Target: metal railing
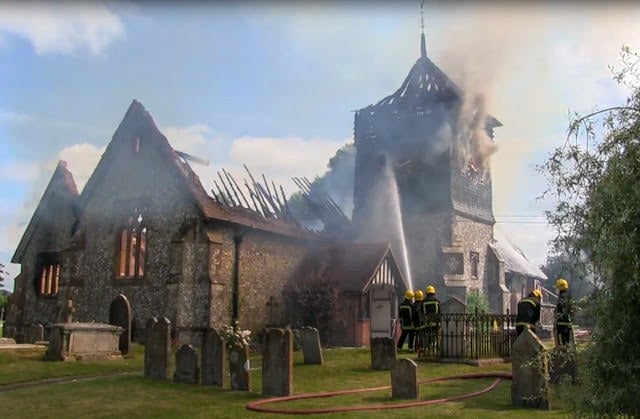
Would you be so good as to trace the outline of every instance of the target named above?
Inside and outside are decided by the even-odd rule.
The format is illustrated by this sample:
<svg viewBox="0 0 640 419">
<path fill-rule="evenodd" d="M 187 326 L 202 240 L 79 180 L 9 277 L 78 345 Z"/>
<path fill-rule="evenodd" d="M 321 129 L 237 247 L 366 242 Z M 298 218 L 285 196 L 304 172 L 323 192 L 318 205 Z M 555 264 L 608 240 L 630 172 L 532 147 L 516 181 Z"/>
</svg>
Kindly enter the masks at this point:
<svg viewBox="0 0 640 419">
<path fill-rule="evenodd" d="M 480 313 L 476 312 L 472 314 L 438 314 L 439 326 L 422 328 L 418 332 L 419 358 L 459 358 L 472 359 L 505 358 L 510 356 L 512 346 L 516 338 L 515 323 L 515 316 L 508 313 L 505 315 Z"/>
</svg>

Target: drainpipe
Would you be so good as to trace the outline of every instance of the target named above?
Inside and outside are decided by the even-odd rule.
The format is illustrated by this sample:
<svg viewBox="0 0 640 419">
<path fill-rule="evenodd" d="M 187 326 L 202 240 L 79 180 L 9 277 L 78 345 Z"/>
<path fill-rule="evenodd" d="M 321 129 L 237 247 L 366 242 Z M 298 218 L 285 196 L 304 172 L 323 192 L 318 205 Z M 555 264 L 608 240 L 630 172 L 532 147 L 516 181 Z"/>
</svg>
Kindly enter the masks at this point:
<svg viewBox="0 0 640 419">
<path fill-rule="evenodd" d="M 246 232 L 246 230 L 241 233 L 235 234 L 233 239 L 234 241 L 234 262 L 232 284 L 232 325 L 235 331 L 237 328 L 238 319 L 239 303 L 239 279 L 240 257 L 240 244 L 242 243 L 243 237 Z"/>
</svg>

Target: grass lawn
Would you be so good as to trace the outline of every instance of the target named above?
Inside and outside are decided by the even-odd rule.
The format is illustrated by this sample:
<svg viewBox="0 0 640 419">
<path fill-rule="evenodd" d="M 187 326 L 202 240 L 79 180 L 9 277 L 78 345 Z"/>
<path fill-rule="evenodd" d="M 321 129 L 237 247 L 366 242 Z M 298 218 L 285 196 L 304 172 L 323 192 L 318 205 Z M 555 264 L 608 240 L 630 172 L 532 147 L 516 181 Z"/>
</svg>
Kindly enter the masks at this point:
<svg viewBox="0 0 640 419">
<path fill-rule="evenodd" d="M 143 348 L 137 347 L 125 360 L 96 362 L 50 362 L 40 361 L 41 354 L 33 351 L 0 351 L 0 382 L 5 384 L 38 379 L 81 374 L 94 374 L 108 371 L 129 370 L 129 374 L 110 376 L 0 392 L 1 417 L 6 418 L 27 418 L 50 417 L 64 418 L 105 417 L 181 417 L 196 418 L 277 417 L 281 415 L 247 411 L 246 404 L 261 398 L 261 358 L 257 355 L 251 357 L 252 377 L 252 393 L 196 385 L 176 384 L 170 381 L 149 380 L 142 378 Z M 364 349 L 324 350 L 325 365 L 304 365 L 301 352 L 294 353 L 294 394 L 386 386 L 390 384 L 389 371 L 371 371 L 369 350 Z M 478 397 L 428 406 L 399 409 L 322 414 L 313 417 L 329 417 L 406 418 L 430 416 L 437 417 L 466 418 L 556 417 L 570 415 L 569 411 L 552 396 L 551 403 L 555 410 L 547 411 L 513 408 L 510 402 L 510 380 L 504 380 L 492 391 Z M 270 406 L 285 408 L 304 408 L 396 403 L 390 396 L 390 390 L 378 391 L 281 403 Z M 442 398 L 479 390 L 488 386 L 492 379 L 446 381 L 421 385 L 421 400 Z M 419 379 L 489 371 L 510 371 L 510 363 L 480 368 L 466 365 L 419 363 Z"/>
</svg>

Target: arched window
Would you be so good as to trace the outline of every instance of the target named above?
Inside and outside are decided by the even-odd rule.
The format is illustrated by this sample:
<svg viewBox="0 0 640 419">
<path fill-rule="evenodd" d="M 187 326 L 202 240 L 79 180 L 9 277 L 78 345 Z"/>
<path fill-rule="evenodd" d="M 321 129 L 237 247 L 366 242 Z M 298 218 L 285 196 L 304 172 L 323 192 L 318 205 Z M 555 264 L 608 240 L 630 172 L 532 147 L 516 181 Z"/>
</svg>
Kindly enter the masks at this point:
<svg viewBox="0 0 640 419">
<path fill-rule="evenodd" d="M 133 215 L 129 218 L 127 226 L 120 231 L 117 273 L 117 278 L 130 278 L 137 279 L 144 277 L 144 267 L 146 247 L 146 237 L 147 229 L 144 225 L 144 221 L 143 216 L 136 207 Z"/>
</svg>

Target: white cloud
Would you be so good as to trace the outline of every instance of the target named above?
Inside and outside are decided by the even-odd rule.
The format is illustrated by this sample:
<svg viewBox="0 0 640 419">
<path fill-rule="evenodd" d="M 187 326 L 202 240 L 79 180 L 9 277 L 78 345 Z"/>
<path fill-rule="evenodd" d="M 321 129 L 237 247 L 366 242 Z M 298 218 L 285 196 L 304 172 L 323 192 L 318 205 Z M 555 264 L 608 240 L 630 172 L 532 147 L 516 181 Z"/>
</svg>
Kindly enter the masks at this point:
<svg viewBox="0 0 640 419">
<path fill-rule="evenodd" d="M 88 49 L 91 54 L 96 55 L 101 53 L 111 43 L 124 35 L 125 29 L 120 17 L 107 8 L 104 4 L 96 2 L 36 2 L 8 1 L 2 3 L 2 13 L 0 13 L 0 33 L 9 33 L 25 38 L 31 42 L 37 54 L 56 53 L 74 53 L 79 50 Z"/>
<path fill-rule="evenodd" d="M 186 152 L 193 152 L 195 147 L 205 145 L 209 140 L 206 138 L 212 134 L 212 130 L 209 126 L 202 124 L 197 124 L 185 127 L 169 127 L 161 128 L 160 131 L 164 133 L 171 145 L 176 150 Z"/>
<path fill-rule="evenodd" d="M 7 181 L 16 181 L 31 182 L 38 178 L 39 171 L 39 167 L 37 163 L 31 162 L 19 162 L 15 161 L 0 165 L 0 180 Z"/>
<path fill-rule="evenodd" d="M 267 168 L 299 176 L 312 176 L 323 174 L 326 170 L 326 164 L 339 148 L 347 142 L 346 140 L 328 140 L 314 139 L 306 140 L 297 137 L 281 138 L 253 137 L 242 137 L 234 140 L 231 147 L 230 156 L 233 161 L 246 164 L 250 167 Z"/>
<path fill-rule="evenodd" d="M 96 167 L 106 147 L 99 148 L 86 143 L 75 144 L 64 149 L 59 153 L 58 158 L 55 162 L 56 165 L 58 160 L 67 161 L 67 168 L 73 175 L 78 191 L 81 191 L 84 186 Z"/>
</svg>

